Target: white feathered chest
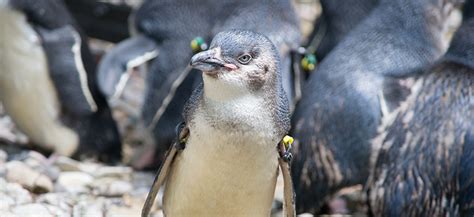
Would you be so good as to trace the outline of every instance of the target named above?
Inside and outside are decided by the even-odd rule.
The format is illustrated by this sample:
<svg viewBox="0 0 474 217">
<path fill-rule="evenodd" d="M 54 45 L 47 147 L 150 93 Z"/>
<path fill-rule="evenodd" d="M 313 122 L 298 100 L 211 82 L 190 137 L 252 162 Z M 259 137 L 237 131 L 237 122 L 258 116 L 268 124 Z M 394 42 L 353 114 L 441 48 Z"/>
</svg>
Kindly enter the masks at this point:
<svg viewBox="0 0 474 217">
<path fill-rule="evenodd" d="M 203 100 L 200 107 L 195 110 L 192 120 L 188 124 L 190 132 L 185 148 L 177 157 L 172 169 L 166 186 L 164 200 L 164 211 L 167 216 L 269 216 L 275 188 L 278 164 L 278 155 L 276 146 L 280 139 L 276 133 L 269 111 L 261 97 L 249 95 L 244 96 L 222 102 L 210 100 Z"/>
</svg>

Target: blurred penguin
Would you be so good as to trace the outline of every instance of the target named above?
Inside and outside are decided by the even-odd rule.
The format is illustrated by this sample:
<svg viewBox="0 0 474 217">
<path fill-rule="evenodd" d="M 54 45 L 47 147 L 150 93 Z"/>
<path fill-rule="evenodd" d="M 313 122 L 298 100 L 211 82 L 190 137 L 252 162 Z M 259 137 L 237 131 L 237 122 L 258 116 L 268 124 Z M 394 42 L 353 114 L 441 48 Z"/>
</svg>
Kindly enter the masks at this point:
<svg viewBox="0 0 474 217">
<path fill-rule="evenodd" d="M 446 54 L 420 78 L 416 85 L 418 90 L 401 106 L 398 114 L 392 122 L 388 122 L 385 130 L 376 140 L 374 146 L 381 144 L 380 152 L 376 158 L 373 174 L 368 184 L 370 208 L 372 216 L 474 216 L 474 73 L 474 0 L 469 0 L 464 7 L 464 18 L 462 26 L 458 29 Z"/>
<path fill-rule="evenodd" d="M 0 99 L 8 113 L 17 125 L 29 138 L 31 142 L 38 145 L 41 149 L 63 155 L 76 157 L 93 156 L 105 161 L 114 162 L 121 159 L 121 142 L 117 128 L 105 99 L 99 92 L 96 85 L 95 64 L 88 47 L 86 39 L 82 36 L 61 0 L 0 0 L 0 24 L 3 30 L 0 36 L 0 67 Z"/>
<path fill-rule="evenodd" d="M 342 188 L 365 183 L 369 175 L 369 160 L 372 151 L 371 140 L 376 134 L 383 115 L 388 113 L 383 92 L 385 81 L 412 76 L 441 56 L 446 50 L 444 34 L 449 16 L 457 4 L 457 0 L 381 0 L 378 6 L 331 51 L 311 75 L 303 90 L 303 96 L 296 108 L 292 122 L 292 133 L 297 141 L 295 145 L 295 156 L 292 167 L 296 193 L 296 201 L 298 212 L 309 212 L 316 213 L 330 196 Z"/>
</svg>

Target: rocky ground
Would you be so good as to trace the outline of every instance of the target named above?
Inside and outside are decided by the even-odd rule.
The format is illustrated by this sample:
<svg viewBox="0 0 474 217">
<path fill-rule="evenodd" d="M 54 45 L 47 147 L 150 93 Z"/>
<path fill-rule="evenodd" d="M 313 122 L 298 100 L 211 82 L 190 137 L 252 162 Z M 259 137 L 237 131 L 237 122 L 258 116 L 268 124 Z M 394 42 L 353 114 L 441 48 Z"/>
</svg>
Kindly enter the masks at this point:
<svg viewBox="0 0 474 217">
<path fill-rule="evenodd" d="M 0 147 L 0 217 L 131 217 L 139 216 L 147 194 L 155 175 L 151 172 L 135 171 L 131 168 L 126 166 L 109 166 L 91 161 L 78 161 L 62 156 L 51 156 L 47 158 L 38 152 L 30 150 L 23 150 L 3 143 Z M 276 197 L 275 207 L 273 216 L 281 216 L 282 183 L 280 179 L 275 197 Z M 159 195 L 157 204 L 150 215 L 156 217 L 163 215 L 160 209 L 161 200 Z"/>
<path fill-rule="evenodd" d="M 138 216 L 149 188 L 153 180 L 153 173 L 134 171 L 129 167 L 123 166 L 108 166 L 94 162 L 79 162 L 63 156 L 51 156 L 47 158 L 38 152 L 25 150 L 10 154 L 0 148 L 0 216 L 5 217 L 70 217 L 100 217 Z M 155 209 L 152 216 L 162 216 L 160 209 Z"/>
</svg>

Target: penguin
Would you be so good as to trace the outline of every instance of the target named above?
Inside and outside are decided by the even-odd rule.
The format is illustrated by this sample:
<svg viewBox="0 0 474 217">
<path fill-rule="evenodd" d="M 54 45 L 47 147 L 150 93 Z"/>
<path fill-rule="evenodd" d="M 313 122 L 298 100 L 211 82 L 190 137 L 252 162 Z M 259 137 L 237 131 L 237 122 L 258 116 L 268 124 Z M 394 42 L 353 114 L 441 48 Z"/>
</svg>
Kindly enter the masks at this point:
<svg viewBox="0 0 474 217">
<path fill-rule="evenodd" d="M 211 42 L 209 50 L 198 53 L 192 57 L 190 66 L 202 72 L 202 82 L 193 92 L 185 106 L 183 114 L 185 122 L 181 132 L 186 132 L 184 147 L 174 157 L 174 163 L 170 166 L 163 197 L 163 212 L 167 216 L 270 216 L 278 172 L 279 154 L 276 147 L 290 129 L 289 104 L 283 89 L 279 52 L 270 39 L 263 35 L 252 31 L 235 29 L 218 33 Z"/>
<path fill-rule="evenodd" d="M 309 42 L 307 46 L 311 53 L 315 53 L 318 59 L 322 60 L 357 24 L 370 14 L 371 10 L 377 6 L 379 0 L 356 0 L 340 2 L 331 0 L 320 0 L 322 11 L 321 16 L 315 21 L 313 31 L 310 36 Z"/>
<path fill-rule="evenodd" d="M 446 50 L 443 31 L 446 27 L 448 17 L 458 1 L 406 0 L 381 0 L 377 7 L 373 9 L 369 16 L 360 23 L 336 46 L 320 64 L 315 72 L 311 74 L 303 90 L 303 95 L 295 110 L 292 120 L 292 129 L 290 134 L 295 137 L 294 158 L 292 165 L 293 179 L 295 185 L 297 213 L 308 212 L 317 213 L 327 199 L 342 188 L 357 185 L 364 185 L 369 177 L 369 160 L 372 150 L 371 140 L 375 137 L 382 118 L 388 114 L 386 107 L 387 103 L 383 96 L 384 83 L 390 80 L 414 76 L 441 56 Z"/>
<path fill-rule="evenodd" d="M 470 0 L 464 8 L 465 12 L 463 23 L 454 36 L 450 47 L 445 55 L 431 67 L 423 75 L 416 83 L 417 91 L 403 103 L 394 119 L 387 123 L 384 131 L 374 141 L 381 147 L 376 159 L 373 172 L 367 186 L 370 211 L 373 216 L 474 216 L 474 65 L 474 1 Z"/>
<path fill-rule="evenodd" d="M 318 61 L 320 61 L 325 58 L 330 51 L 360 22 L 369 15 L 373 8 L 377 6 L 379 2 L 378 0 L 357 0 L 352 2 L 346 1 L 342 5 L 340 2 L 328 0 L 321 0 L 322 13 L 320 18 L 316 20 L 313 31 L 311 34 L 310 39 L 306 45 L 305 52 L 310 54 L 314 54 Z M 383 97 L 387 100 L 387 110 L 392 111 L 399 106 L 399 102 L 405 100 L 410 93 L 411 85 L 414 78 L 410 78 L 384 81 Z"/>
<path fill-rule="evenodd" d="M 85 39 L 77 28 L 69 13 L 64 6 L 62 1 L 2 0 L 0 6 L 0 24 L 3 30 L 0 36 L 1 49 L 0 90 L 0 99 L 7 113 L 11 116 L 17 127 L 27 135 L 30 141 L 45 151 L 67 156 L 73 156 L 78 158 L 92 156 L 108 162 L 118 162 L 121 157 L 121 143 L 119 133 L 105 99 L 98 91 L 95 76 L 95 64 Z"/>
<path fill-rule="evenodd" d="M 188 67 L 187 60 L 194 54 L 189 44 L 199 36 L 205 42 L 209 41 L 218 32 L 236 28 L 244 28 L 266 35 L 277 47 L 282 60 L 283 68 L 283 84 L 291 101 L 292 85 L 290 70 L 290 50 L 298 47 L 300 43 L 300 33 L 298 19 L 290 0 L 277 1 L 270 3 L 266 1 L 243 0 L 238 1 L 232 0 L 217 1 L 211 0 L 198 1 L 172 0 L 159 1 L 145 0 L 132 17 L 135 36 L 119 44 L 106 55 L 99 68 L 99 85 L 101 89 L 110 99 L 113 95 L 123 73 L 132 63 L 144 62 L 152 58 L 146 78 L 145 103 L 142 108 L 143 125 L 149 130 L 153 136 L 155 145 L 145 153 L 155 152 L 157 156 L 150 159 L 156 162 L 149 162 L 145 164 L 159 165 L 163 155 L 171 144 L 175 136 L 173 128 L 168 128 L 183 121 L 180 112 L 184 107 L 185 101 L 191 95 L 192 91 L 200 82 L 201 78 Z M 133 165 L 138 168 L 145 167 L 143 163 Z M 144 157 L 139 158 L 144 162 Z"/>
</svg>

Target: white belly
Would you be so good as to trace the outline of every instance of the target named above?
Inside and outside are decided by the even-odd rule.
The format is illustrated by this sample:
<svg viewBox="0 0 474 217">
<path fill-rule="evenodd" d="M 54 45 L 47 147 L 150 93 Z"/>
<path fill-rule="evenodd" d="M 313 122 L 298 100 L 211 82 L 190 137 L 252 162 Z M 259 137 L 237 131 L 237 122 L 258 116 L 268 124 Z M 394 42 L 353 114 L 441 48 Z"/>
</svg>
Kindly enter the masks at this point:
<svg viewBox="0 0 474 217">
<path fill-rule="evenodd" d="M 165 188 L 164 201 L 164 212 L 167 217 L 186 216 L 266 216 L 270 216 L 271 206 L 273 200 L 277 176 L 278 162 L 276 147 L 278 140 L 272 133 L 272 129 L 264 122 L 261 129 L 257 129 L 247 132 L 242 137 L 242 132 L 230 130 L 212 130 L 204 117 L 197 114 L 190 129 L 190 135 L 185 149 L 177 156 Z"/>
<path fill-rule="evenodd" d="M 16 11 L 0 6 L 0 39 L 0 99 L 4 106 L 7 112 L 12 118 L 18 127 L 35 143 L 47 149 L 53 150 L 64 155 L 71 155 L 75 150 L 78 143 L 78 137 L 75 132 L 62 125 L 58 119 L 59 113 L 59 104 L 55 89 L 49 76 L 47 62 L 44 52 L 39 42 L 38 37 L 26 20 L 24 15 Z"/>
</svg>

